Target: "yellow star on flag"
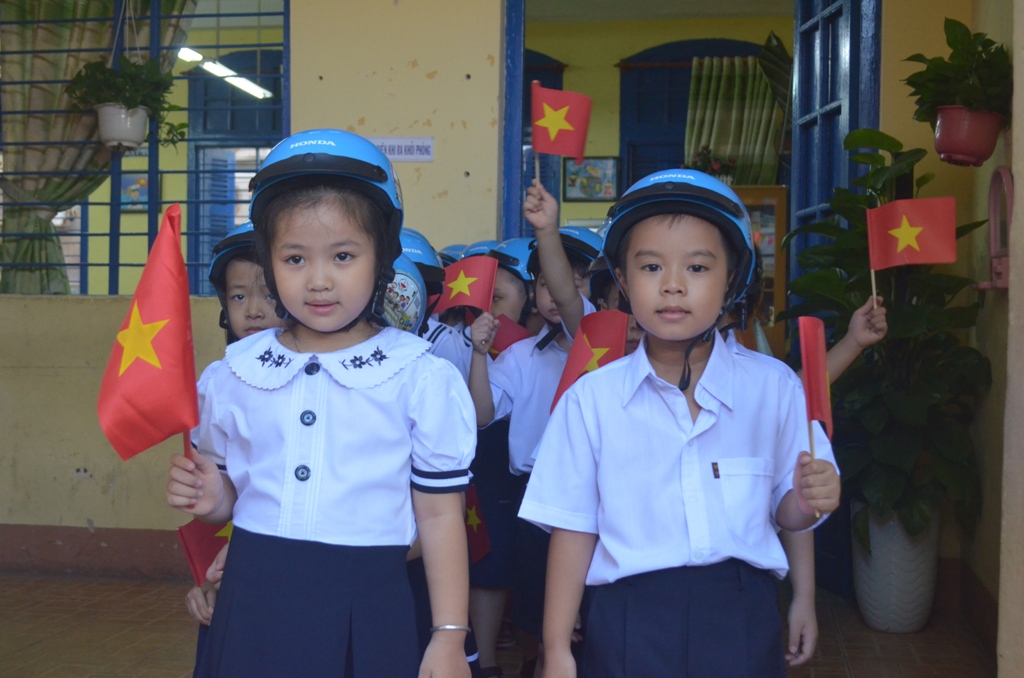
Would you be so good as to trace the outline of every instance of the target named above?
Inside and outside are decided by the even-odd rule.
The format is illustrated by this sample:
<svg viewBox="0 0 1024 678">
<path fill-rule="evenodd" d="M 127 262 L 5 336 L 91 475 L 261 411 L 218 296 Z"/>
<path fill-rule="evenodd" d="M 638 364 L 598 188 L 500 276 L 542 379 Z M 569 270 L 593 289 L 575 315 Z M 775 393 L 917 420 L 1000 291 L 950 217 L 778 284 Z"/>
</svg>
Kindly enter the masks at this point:
<svg viewBox="0 0 1024 678">
<path fill-rule="evenodd" d="M 611 348 L 593 348 L 590 343 L 588 337 L 584 334 L 583 338 L 586 345 L 592 354 L 590 360 L 584 368 L 584 372 L 590 372 L 599 368 L 599 361 Z"/>
<path fill-rule="evenodd" d="M 215 534 L 216 537 L 221 537 L 226 538 L 230 540 L 233 530 L 233 522 L 229 520 L 222 529 Z"/>
<path fill-rule="evenodd" d="M 467 277 L 464 271 L 459 271 L 459 275 L 457 279 L 447 285 L 452 291 L 450 297 L 450 299 L 454 298 L 457 294 L 464 294 L 468 296 L 471 294 L 469 288 L 472 283 L 479 279 L 475 277 Z"/>
<path fill-rule="evenodd" d="M 123 375 L 126 370 L 137 358 L 145 361 L 162 370 L 158 356 L 152 345 L 152 341 L 157 334 L 169 321 L 167 319 L 147 324 L 143 324 L 137 300 L 132 307 L 129 327 L 117 333 L 117 341 L 124 347 L 119 372 L 119 376 Z"/>
<path fill-rule="evenodd" d="M 903 215 L 900 227 L 887 232 L 898 240 L 897 249 L 897 253 L 901 252 L 905 247 L 909 246 L 920 252 L 920 248 L 917 242 L 917 236 L 924 229 L 920 227 L 912 227 L 909 222 L 905 214 Z"/>
<path fill-rule="evenodd" d="M 554 141 L 559 131 L 564 130 L 573 131 L 575 128 L 566 120 L 566 116 L 569 109 L 568 105 L 560 109 L 552 109 L 547 103 L 543 103 L 544 117 L 534 123 L 537 126 L 546 128 L 549 134 L 550 140 Z"/>
<path fill-rule="evenodd" d="M 480 524 L 482 524 L 482 520 L 478 517 L 476 506 L 467 509 L 467 515 L 466 522 L 469 527 L 472 528 L 474 533 L 476 533 Z"/>
</svg>

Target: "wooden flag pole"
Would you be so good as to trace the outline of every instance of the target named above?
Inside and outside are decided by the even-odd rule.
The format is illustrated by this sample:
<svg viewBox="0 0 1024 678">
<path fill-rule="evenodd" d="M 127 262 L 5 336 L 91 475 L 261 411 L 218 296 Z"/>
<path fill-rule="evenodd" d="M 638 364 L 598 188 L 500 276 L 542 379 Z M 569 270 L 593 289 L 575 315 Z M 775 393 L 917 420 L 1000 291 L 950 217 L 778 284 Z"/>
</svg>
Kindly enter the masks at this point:
<svg viewBox="0 0 1024 678">
<path fill-rule="evenodd" d="M 874 269 L 870 269 L 870 273 L 872 290 L 872 299 L 873 309 L 877 309 L 877 293 L 875 271 Z"/>
<path fill-rule="evenodd" d="M 543 183 L 540 180 L 540 153 L 534 149 L 534 161 L 535 179 L 539 185 Z"/>
<path fill-rule="evenodd" d="M 190 435 L 191 431 L 187 431 L 182 434 L 183 438 L 184 452 L 184 456 L 189 459 L 193 459 L 193 448 L 191 442 Z"/>
</svg>

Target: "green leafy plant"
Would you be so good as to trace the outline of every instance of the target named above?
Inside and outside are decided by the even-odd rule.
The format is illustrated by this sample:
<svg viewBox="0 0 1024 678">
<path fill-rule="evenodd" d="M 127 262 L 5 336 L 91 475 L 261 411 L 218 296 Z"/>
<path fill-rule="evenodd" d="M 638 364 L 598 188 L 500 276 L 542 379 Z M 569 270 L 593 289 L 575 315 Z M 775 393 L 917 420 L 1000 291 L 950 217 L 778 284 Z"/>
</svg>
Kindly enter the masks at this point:
<svg viewBox="0 0 1024 678">
<path fill-rule="evenodd" d="M 119 60 L 117 70 L 106 65 L 105 60 L 88 63 L 72 78 L 67 87 L 67 94 L 76 108 L 84 110 L 106 103 L 119 104 L 130 110 L 140 106 L 145 107 L 157 120 L 159 131 L 159 140 L 162 145 L 174 144 L 185 139 L 186 123 L 171 123 L 166 120 L 168 112 L 180 110 L 180 107 L 169 103 L 169 94 L 173 84 L 173 76 L 171 72 L 161 73 L 159 60 L 151 59 L 139 64 L 122 54 Z"/>
<path fill-rule="evenodd" d="M 991 383 L 991 364 L 979 351 L 963 344 L 956 333 L 976 325 L 979 304 L 959 302 L 959 294 L 975 282 L 968 278 L 937 272 L 930 266 L 906 266 L 877 271 L 878 292 L 886 301 L 889 331 L 883 340 L 865 352 L 864 358 L 849 368 L 833 385 L 834 448 L 845 490 L 866 503 L 854 516 L 854 533 L 869 553 L 868 510 L 883 519 L 895 513 L 910 536 L 922 533 L 941 501 L 951 500 L 961 527 L 972 532 L 980 511 L 980 487 L 976 453 L 967 428 L 975 416 L 977 399 Z M 801 251 L 796 258 L 806 273 L 792 281 L 789 289 L 802 300 L 778 316 L 780 320 L 819 313 L 834 330 L 833 340 L 848 330 L 851 314 L 871 295 L 866 210 L 894 199 L 896 180 L 912 176 L 915 165 L 928 153 L 922 149 L 905 150 L 898 140 L 874 129 L 852 131 L 843 142 L 853 161 L 867 166 L 867 173 L 851 182 L 857 191 L 838 187 L 829 203 L 834 217 L 795 229 L 783 241 L 786 247 L 797 237 L 812 235 L 820 242 Z M 986 222 L 980 221 L 957 227 L 959 238 Z M 915 180 L 917 191 L 934 176 L 928 173 Z"/>
<path fill-rule="evenodd" d="M 1009 121 L 1012 96 L 1012 68 L 1009 54 L 1003 45 L 997 44 L 983 33 L 972 33 L 965 24 L 946 17 L 944 25 L 947 45 L 952 49 L 949 57 L 926 57 L 918 52 L 904 60 L 924 64 L 924 69 L 909 76 L 905 81 L 912 90 L 910 96 L 917 96 L 914 119 L 928 123 L 934 128 L 936 124 L 937 110 L 939 106 L 959 106 L 1001 114 Z"/>
</svg>

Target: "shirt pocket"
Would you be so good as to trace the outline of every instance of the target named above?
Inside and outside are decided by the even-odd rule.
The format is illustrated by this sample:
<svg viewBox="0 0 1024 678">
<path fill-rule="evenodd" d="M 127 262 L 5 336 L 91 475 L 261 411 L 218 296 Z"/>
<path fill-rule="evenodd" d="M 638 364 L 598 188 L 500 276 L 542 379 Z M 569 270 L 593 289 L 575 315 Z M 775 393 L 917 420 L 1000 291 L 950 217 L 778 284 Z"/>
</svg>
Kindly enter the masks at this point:
<svg viewBox="0 0 1024 678">
<path fill-rule="evenodd" d="M 727 524 L 738 540 L 747 543 L 755 543 L 759 541 L 765 528 L 769 523 L 769 515 L 771 508 L 771 497 L 774 473 L 774 460 L 769 458 L 749 457 L 720 459 L 717 463 L 718 471 L 724 502 Z"/>
</svg>

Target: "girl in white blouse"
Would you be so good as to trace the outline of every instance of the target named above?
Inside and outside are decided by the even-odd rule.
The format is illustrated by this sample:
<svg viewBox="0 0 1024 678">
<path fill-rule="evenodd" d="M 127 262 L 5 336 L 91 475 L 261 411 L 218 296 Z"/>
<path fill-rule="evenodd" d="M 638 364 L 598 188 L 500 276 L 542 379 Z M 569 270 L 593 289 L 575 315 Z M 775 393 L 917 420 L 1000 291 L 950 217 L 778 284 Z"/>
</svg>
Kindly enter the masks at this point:
<svg viewBox="0 0 1024 678">
<path fill-rule="evenodd" d="M 250 210 L 269 286 L 289 327 L 264 331 L 230 345 L 218 371 L 210 377 L 199 426 L 198 455 L 173 457 L 166 497 L 170 505 L 214 523 L 232 519 L 235 527 L 206 647 L 196 675 L 416 676 L 470 676 L 463 647 L 467 625 L 468 574 L 462 500 L 475 445 L 475 413 L 463 380 L 453 365 L 429 354 L 429 342 L 381 323 L 383 294 L 395 274 L 391 264 L 400 252 L 401 196 L 389 161 L 371 142 L 339 130 L 314 130 L 296 134 L 277 145 L 253 180 Z M 433 610 L 433 636 L 420 665 L 411 595 L 405 567 L 406 551 L 419 533 Z"/>
</svg>

